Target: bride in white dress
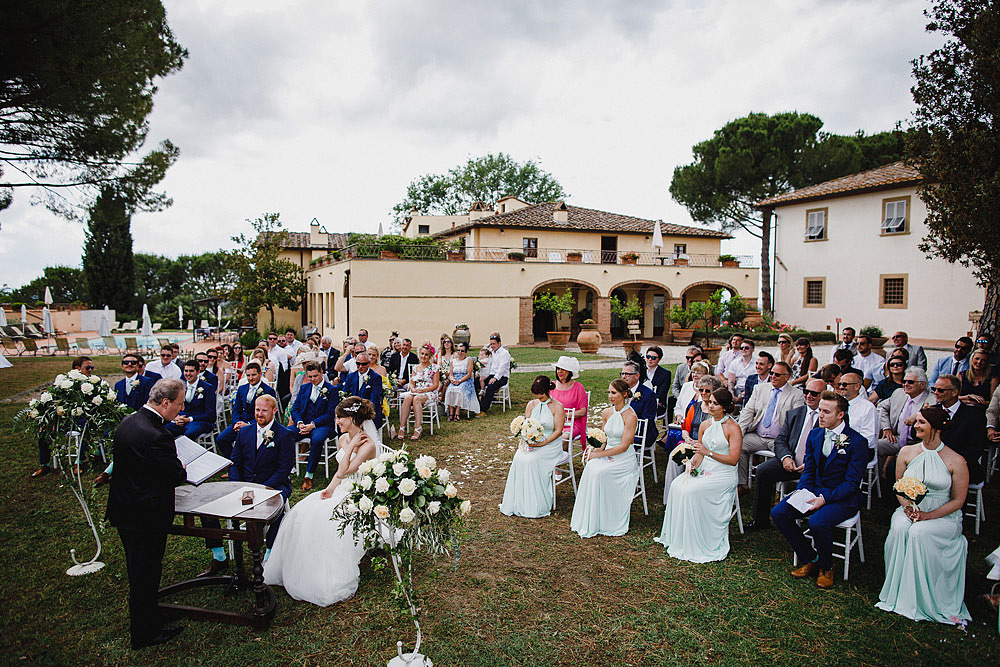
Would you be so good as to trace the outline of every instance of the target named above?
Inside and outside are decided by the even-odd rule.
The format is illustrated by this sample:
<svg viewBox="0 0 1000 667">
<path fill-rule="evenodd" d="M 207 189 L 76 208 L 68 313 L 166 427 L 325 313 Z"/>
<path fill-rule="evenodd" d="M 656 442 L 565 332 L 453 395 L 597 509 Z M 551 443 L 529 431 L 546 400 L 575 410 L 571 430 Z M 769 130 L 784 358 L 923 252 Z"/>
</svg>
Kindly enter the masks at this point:
<svg viewBox="0 0 1000 667">
<path fill-rule="evenodd" d="M 364 545 L 355 543 L 351 530 L 339 535 L 339 522 L 331 520 L 334 509 L 347 495 L 341 482 L 353 476 L 364 461 L 374 458 L 379 437 L 372 421 L 374 409 L 370 401 L 356 397 L 350 397 L 341 401 L 336 408 L 336 422 L 343 434 L 338 440 L 337 471 L 327 487 L 311 494 L 296 504 L 283 520 L 270 555 L 264 567 L 265 582 L 269 585 L 281 585 L 292 598 L 325 607 L 354 596 L 360 577 L 359 564 L 365 553 Z"/>
</svg>

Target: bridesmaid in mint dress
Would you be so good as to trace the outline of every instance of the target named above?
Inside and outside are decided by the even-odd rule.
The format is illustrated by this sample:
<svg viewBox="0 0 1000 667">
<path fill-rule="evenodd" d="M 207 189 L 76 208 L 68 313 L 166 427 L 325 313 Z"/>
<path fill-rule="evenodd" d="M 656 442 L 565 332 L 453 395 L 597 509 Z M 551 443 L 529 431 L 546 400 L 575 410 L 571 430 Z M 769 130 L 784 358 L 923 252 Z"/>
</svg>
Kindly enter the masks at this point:
<svg viewBox="0 0 1000 667">
<path fill-rule="evenodd" d="M 564 407 L 549 395 L 554 385 L 548 376 L 538 375 L 532 385 L 531 391 L 535 398 L 526 405 L 525 417 L 537 419 L 543 427 L 544 439 L 536 445 L 530 446 L 527 452 L 519 450 L 515 453 L 509 472 L 500 511 L 504 514 L 532 518 L 548 516 L 553 504 L 553 478 L 554 467 L 562 455 L 562 438 L 565 415 Z"/>
<path fill-rule="evenodd" d="M 937 405 L 922 408 L 915 419 L 914 430 L 922 442 L 901 448 L 897 458 L 896 477 L 907 476 L 919 478 L 927 488 L 927 494 L 915 508 L 910 501 L 897 496 L 901 506 L 893 514 L 885 545 L 886 578 L 876 605 L 879 609 L 894 612 L 916 621 L 926 620 L 949 624 L 958 624 L 972 620 L 964 601 L 967 541 L 962 532 L 962 509 L 967 495 L 969 474 L 965 458 L 941 443 L 941 431 L 948 427 L 948 412 Z"/>
<path fill-rule="evenodd" d="M 677 559 L 700 563 L 726 559 L 729 551 L 729 525 L 731 521 L 738 481 L 737 468 L 742 446 L 742 433 L 737 423 L 727 413 L 732 409 L 733 397 L 726 388 L 720 387 L 711 393 L 706 403 L 711 418 L 703 421 L 699 429 L 699 439 L 694 443 L 695 455 L 688 464 L 689 470 L 677 477 L 670 486 L 661 533 L 655 540 L 667 548 L 667 553 Z"/>
<path fill-rule="evenodd" d="M 639 470 L 637 457 L 633 447 L 633 440 L 637 423 L 637 416 L 628 403 L 631 393 L 627 383 L 618 378 L 611 383 L 608 396 L 611 407 L 604 410 L 602 414 L 607 441 L 602 449 L 588 447 L 584 455 L 585 464 L 571 518 L 571 529 L 585 539 L 600 534 L 611 536 L 623 535 L 628 532 L 632 502 L 638 481 Z"/>
</svg>

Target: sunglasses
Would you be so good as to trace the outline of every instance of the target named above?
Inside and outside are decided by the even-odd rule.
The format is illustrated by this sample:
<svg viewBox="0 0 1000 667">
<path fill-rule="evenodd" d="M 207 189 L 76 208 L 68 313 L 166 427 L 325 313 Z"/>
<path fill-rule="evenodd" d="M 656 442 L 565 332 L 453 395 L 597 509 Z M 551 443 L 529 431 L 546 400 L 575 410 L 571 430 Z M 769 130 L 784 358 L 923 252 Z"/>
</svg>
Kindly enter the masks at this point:
<svg viewBox="0 0 1000 667">
<path fill-rule="evenodd" d="M 165 353 L 163 354 L 159 354 L 160 358 L 167 359 L 171 358 L 172 356 L 173 355 L 169 353 Z"/>
<path fill-rule="evenodd" d="M 891 368 L 900 368 L 904 367 L 904 363 L 890 363 L 889 366 Z"/>
<path fill-rule="evenodd" d="M 660 358 L 654 354 L 648 354 L 644 357 L 647 359 L 653 360 L 657 360 Z"/>
<path fill-rule="evenodd" d="M 951 388 L 943 388 L 933 387 L 929 390 L 936 394 L 949 392 L 958 390 Z"/>
<path fill-rule="evenodd" d="M 623 377 L 638 375 L 638 373 L 631 372 L 627 372 L 623 371 L 620 375 Z"/>
<path fill-rule="evenodd" d="M 217 360 L 218 358 L 218 356 L 216 355 L 212 355 L 207 357 L 207 360 Z"/>
<path fill-rule="evenodd" d="M 803 393 L 803 394 L 810 397 L 818 397 L 823 392 L 805 389 L 804 388 Z"/>
<path fill-rule="evenodd" d="M 124 366 L 135 365 L 137 365 L 137 362 L 133 360 L 124 360 L 120 363 Z"/>
<path fill-rule="evenodd" d="M 855 382 L 840 382 L 837 384 L 838 388 L 847 388 L 854 385 L 858 385 L 861 383 Z"/>
<path fill-rule="evenodd" d="M 369 362 L 362 362 L 358 361 L 356 365 L 360 367 L 369 365 Z"/>
<path fill-rule="evenodd" d="M 743 351 L 749 351 L 754 349 L 748 346 L 742 346 L 740 349 Z"/>
<path fill-rule="evenodd" d="M 771 371 L 771 376 L 774 377 L 783 377 L 789 375 L 788 373 L 779 372 Z"/>
<path fill-rule="evenodd" d="M 904 385 L 914 385 L 918 383 L 916 380 L 904 379 L 901 384 Z"/>
<path fill-rule="evenodd" d="M 699 390 L 698 388 L 698 392 L 702 394 L 710 394 L 712 390 L 704 388 L 700 388 Z"/>
<path fill-rule="evenodd" d="M 685 356 L 685 359 L 689 361 L 694 359 L 697 358 L 693 355 L 689 356 Z"/>
<path fill-rule="evenodd" d="M 92 365 L 90 366 L 85 366 L 84 365 L 83 370 L 89 372 L 94 370 L 95 368 L 96 367 Z"/>
</svg>

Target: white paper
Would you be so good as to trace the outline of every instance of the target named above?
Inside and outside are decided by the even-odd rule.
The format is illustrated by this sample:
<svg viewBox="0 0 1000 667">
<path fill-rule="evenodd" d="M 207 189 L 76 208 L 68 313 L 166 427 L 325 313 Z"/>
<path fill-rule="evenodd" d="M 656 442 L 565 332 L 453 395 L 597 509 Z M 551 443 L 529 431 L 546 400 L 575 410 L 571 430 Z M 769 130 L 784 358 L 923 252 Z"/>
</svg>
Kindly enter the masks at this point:
<svg viewBox="0 0 1000 667">
<path fill-rule="evenodd" d="M 206 449 L 185 436 L 180 436 L 175 439 L 175 444 L 178 457 L 185 466 L 186 470 L 187 481 L 192 484 L 198 485 L 232 464 L 230 460 Z"/>
<path fill-rule="evenodd" d="M 818 497 L 807 489 L 798 489 L 787 497 L 788 504 L 803 513 L 807 513 L 813 510 L 813 506 L 808 502 Z"/>
<path fill-rule="evenodd" d="M 228 518 L 232 518 L 281 493 L 277 490 L 256 488 L 250 487 L 241 487 L 240 489 L 208 503 L 193 510 L 193 514 L 204 514 Z M 254 501 L 252 505 L 242 505 L 242 496 L 245 491 L 254 491 Z"/>
</svg>

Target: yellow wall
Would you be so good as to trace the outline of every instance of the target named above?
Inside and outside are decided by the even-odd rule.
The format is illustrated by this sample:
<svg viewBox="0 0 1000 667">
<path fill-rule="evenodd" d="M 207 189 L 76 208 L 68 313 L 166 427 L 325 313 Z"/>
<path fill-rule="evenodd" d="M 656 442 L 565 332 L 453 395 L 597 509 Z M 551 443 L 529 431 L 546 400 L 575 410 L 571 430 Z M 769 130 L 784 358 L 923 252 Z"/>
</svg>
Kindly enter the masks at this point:
<svg viewBox="0 0 1000 667">
<path fill-rule="evenodd" d="M 477 227 L 473 246 L 485 247 L 521 248 L 525 237 L 538 238 L 538 248 L 594 250 L 601 250 L 601 236 L 618 236 L 618 251 L 656 252 L 651 246 L 651 235 L 591 232 L 506 228 L 502 231 L 498 228 Z M 713 254 L 717 256 L 720 252 L 720 239 L 716 238 L 663 236 L 662 254 L 672 254 L 675 243 L 687 244 L 687 254 Z"/>
</svg>

